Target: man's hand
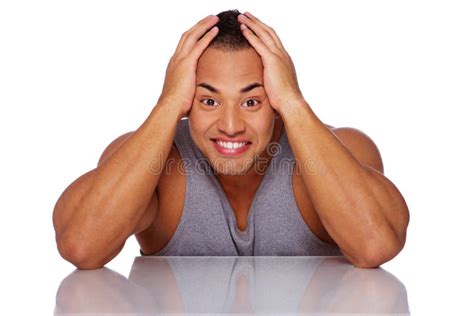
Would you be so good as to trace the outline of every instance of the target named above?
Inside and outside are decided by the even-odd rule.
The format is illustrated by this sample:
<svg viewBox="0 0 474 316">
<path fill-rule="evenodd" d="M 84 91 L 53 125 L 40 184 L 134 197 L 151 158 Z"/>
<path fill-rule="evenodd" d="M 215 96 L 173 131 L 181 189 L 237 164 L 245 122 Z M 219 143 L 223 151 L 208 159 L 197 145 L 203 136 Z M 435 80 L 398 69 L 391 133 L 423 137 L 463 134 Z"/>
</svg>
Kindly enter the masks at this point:
<svg viewBox="0 0 474 316">
<path fill-rule="evenodd" d="M 183 33 L 175 52 L 171 58 L 167 68 L 162 93 L 158 102 L 165 100 L 172 102 L 181 108 L 181 117 L 186 116 L 192 105 L 193 99 L 195 94 L 197 61 L 203 52 L 218 32 L 217 25 L 209 30 L 212 26 L 218 22 L 219 18 L 213 14 L 199 21 L 194 27 Z"/>
<path fill-rule="evenodd" d="M 280 112 L 280 108 L 303 98 L 303 97 L 298 85 L 296 73 L 294 65 L 289 55 L 284 48 L 280 40 L 275 31 L 248 12 L 238 16 L 238 20 L 241 24 L 241 29 L 245 37 L 261 57 L 264 68 L 264 88 L 267 94 L 271 106 L 278 112 Z"/>
</svg>

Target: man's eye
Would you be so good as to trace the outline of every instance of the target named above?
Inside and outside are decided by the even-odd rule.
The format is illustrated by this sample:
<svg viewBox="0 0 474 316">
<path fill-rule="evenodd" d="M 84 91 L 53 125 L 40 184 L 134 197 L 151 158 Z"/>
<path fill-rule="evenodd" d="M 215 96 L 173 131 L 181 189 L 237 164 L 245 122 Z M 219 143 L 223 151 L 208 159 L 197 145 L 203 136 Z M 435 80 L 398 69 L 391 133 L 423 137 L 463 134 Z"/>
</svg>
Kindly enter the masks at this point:
<svg viewBox="0 0 474 316">
<path fill-rule="evenodd" d="M 211 99 L 204 99 L 200 101 L 203 102 L 205 105 L 212 106 L 216 105 L 217 103 L 215 100 Z"/>
<path fill-rule="evenodd" d="M 258 100 L 254 99 L 250 99 L 246 101 L 245 104 L 246 107 L 251 107 L 256 106 L 259 102 Z"/>
</svg>

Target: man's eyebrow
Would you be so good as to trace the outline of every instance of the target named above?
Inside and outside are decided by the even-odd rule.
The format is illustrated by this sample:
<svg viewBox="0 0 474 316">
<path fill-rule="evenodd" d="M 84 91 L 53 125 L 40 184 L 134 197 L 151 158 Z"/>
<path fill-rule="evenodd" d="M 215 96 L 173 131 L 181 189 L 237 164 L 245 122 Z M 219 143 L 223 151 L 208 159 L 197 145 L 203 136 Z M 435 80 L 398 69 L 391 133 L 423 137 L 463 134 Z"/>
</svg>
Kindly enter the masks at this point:
<svg viewBox="0 0 474 316">
<path fill-rule="evenodd" d="M 263 85 L 257 82 L 250 84 L 240 90 L 240 93 L 245 93 L 250 91 L 258 87 L 263 87 Z M 216 88 L 206 83 L 200 83 L 196 85 L 207 89 L 214 93 L 220 94 L 220 91 Z"/>
</svg>

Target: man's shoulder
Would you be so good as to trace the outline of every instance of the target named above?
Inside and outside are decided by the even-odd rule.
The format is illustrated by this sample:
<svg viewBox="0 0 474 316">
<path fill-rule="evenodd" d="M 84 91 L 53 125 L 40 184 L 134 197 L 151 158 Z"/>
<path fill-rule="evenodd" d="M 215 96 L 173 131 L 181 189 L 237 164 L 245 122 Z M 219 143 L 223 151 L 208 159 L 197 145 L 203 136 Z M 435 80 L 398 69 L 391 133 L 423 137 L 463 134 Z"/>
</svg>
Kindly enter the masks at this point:
<svg viewBox="0 0 474 316">
<path fill-rule="evenodd" d="M 105 149 L 101 155 L 97 164 L 99 166 L 119 148 L 125 141 L 133 135 L 134 131 L 131 131 L 126 133 L 119 136 L 110 143 Z"/>
<path fill-rule="evenodd" d="M 360 162 L 378 171 L 383 174 L 383 164 L 381 154 L 377 146 L 373 140 L 365 133 L 358 129 L 351 127 L 341 127 L 339 128 L 332 128 L 331 130 L 334 134 L 353 155 Z"/>
<path fill-rule="evenodd" d="M 326 124 L 324 125 L 331 130 L 335 129 L 336 127 Z"/>
</svg>

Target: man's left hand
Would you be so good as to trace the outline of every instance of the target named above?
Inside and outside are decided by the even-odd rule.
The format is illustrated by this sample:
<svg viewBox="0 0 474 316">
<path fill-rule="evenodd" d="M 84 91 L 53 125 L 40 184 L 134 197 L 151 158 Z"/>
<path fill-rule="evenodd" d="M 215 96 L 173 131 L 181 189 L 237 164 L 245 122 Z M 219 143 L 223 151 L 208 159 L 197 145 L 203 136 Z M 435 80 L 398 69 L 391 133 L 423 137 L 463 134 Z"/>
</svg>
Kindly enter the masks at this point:
<svg viewBox="0 0 474 316">
<path fill-rule="evenodd" d="M 241 24 L 241 29 L 245 37 L 261 57 L 264 70 L 264 88 L 269 99 L 270 104 L 279 114 L 281 107 L 290 105 L 298 101 L 304 100 L 298 85 L 296 73 L 294 65 L 289 55 L 284 48 L 280 40 L 275 31 L 248 12 L 238 16 L 238 20 Z"/>
</svg>

